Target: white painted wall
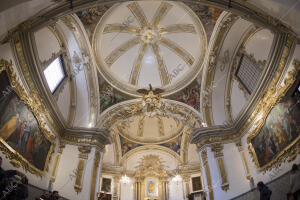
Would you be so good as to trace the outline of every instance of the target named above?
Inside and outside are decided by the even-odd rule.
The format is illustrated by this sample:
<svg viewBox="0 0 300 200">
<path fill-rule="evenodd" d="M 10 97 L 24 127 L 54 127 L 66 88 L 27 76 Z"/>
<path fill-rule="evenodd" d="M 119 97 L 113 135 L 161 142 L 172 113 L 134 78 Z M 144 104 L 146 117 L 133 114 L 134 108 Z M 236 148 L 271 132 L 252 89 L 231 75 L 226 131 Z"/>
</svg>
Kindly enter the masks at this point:
<svg viewBox="0 0 300 200">
<path fill-rule="evenodd" d="M 39 59 L 41 62 L 46 61 L 50 59 L 53 53 L 57 53 L 61 50 L 60 45 L 56 37 L 53 33 L 48 27 L 44 27 L 36 32 L 34 34 L 36 46 Z"/>
<path fill-rule="evenodd" d="M 79 70 L 78 73 L 76 72 L 73 78 L 75 82 L 76 88 L 75 86 L 76 105 L 75 118 L 73 123 L 72 126 L 79 127 L 88 127 L 89 125 L 89 99 L 88 84 L 87 75 L 85 74 L 85 70 Z M 62 21 L 58 21 L 57 25 L 62 33 L 64 37 L 67 41 L 66 45 L 69 52 L 71 62 L 75 53 L 82 59 L 82 53 L 77 41 L 73 33 Z M 75 70 L 74 66 L 72 61 L 71 63 L 71 72 Z M 81 68 L 84 69 L 83 65 Z"/>
<path fill-rule="evenodd" d="M 105 152 L 103 156 L 103 163 L 106 165 L 114 165 L 115 161 L 115 156 L 113 144 L 108 144 L 110 145 L 106 145 L 105 148 Z"/>
<path fill-rule="evenodd" d="M 268 59 L 272 44 L 273 43 L 274 35 L 270 30 L 266 29 L 262 29 L 254 34 L 248 41 L 245 46 L 245 51 L 249 54 L 254 56 L 254 57 L 257 61 L 262 60 L 260 61 L 266 60 Z"/>
<path fill-rule="evenodd" d="M 37 51 L 39 59 L 42 62 L 49 60 L 51 58 L 52 54 L 56 54 L 61 50 L 62 50 L 58 41 L 58 40 L 51 30 L 47 27 L 45 27 L 34 33 L 34 34 Z M 69 79 L 68 79 L 62 90 L 59 90 L 55 92 L 59 92 L 58 97 L 57 104 L 58 108 L 65 120 L 66 121 L 67 121 L 70 108 L 70 90 Z M 62 85 L 59 86 L 62 87 Z"/>
<path fill-rule="evenodd" d="M 93 164 L 94 162 L 95 148 L 93 147 L 90 152 L 88 158 L 85 163 L 84 173 L 82 184 L 82 191 L 78 195 L 74 189 L 77 165 L 79 160 L 78 154 L 79 156 L 78 146 L 70 145 L 66 145 L 61 156 L 59 166 L 58 164 L 56 180 L 53 184 L 53 190 L 58 190 L 61 194 L 63 196 L 69 199 L 75 200 L 90 199 L 90 194 L 92 175 Z"/>
<path fill-rule="evenodd" d="M 226 36 L 224 40 L 223 45 L 220 51 L 219 56 L 217 61 L 215 75 L 213 80 L 212 95 L 212 113 L 213 121 L 215 125 L 219 125 L 223 124 L 226 120 L 225 107 L 226 104 L 224 96 L 226 92 L 225 88 L 226 86 L 226 81 L 230 67 L 230 62 L 226 63 L 224 67 L 221 61 L 225 54 L 225 51 L 228 51 L 229 59 L 233 59 L 233 55 L 235 51 L 239 44 L 240 40 L 245 32 L 252 24 L 252 23 L 242 19 L 238 19 L 233 25 Z M 234 106 L 236 105 L 231 105 Z"/>
<path fill-rule="evenodd" d="M 178 182 L 173 181 L 171 177 L 169 180 L 169 200 L 183 200 L 185 198 L 184 195 L 183 187 L 183 183 L 182 181 Z"/>
<path fill-rule="evenodd" d="M 37 13 L 41 10 L 48 7 L 49 6 L 55 4 L 49 0 L 32 0 L 30 1 L 24 2 L 15 6 L 5 10 L 2 12 L 0 12 L 0 28 L 1 26 L 0 33 L 0 40 L 4 38 L 8 31 L 24 21 Z"/>
<path fill-rule="evenodd" d="M 189 144 L 188 149 L 188 163 L 199 163 L 199 168 L 200 166 L 200 160 L 198 155 L 197 146 L 194 144 Z"/>
<path fill-rule="evenodd" d="M 239 82 L 235 79 L 233 79 L 232 82 L 231 94 L 230 98 L 231 102 L 231 107 L 232 115 L 233 119 L 236 119 L 241 110 L 243 109 L 247 102 L 247 100 L 245 96 L 244 91 L 241 90 L 239 86 Z"/>
<path fill-rule="evenodd" d="M 120 182 L 119 184 L 121 193 L 121 197 L 120 200 L 134 200 L 134 190 L 135 192 L 134 185 L 134 180 L 132 179 L 131 178 L 129 183 L 122 183 Z"/>
</svg>

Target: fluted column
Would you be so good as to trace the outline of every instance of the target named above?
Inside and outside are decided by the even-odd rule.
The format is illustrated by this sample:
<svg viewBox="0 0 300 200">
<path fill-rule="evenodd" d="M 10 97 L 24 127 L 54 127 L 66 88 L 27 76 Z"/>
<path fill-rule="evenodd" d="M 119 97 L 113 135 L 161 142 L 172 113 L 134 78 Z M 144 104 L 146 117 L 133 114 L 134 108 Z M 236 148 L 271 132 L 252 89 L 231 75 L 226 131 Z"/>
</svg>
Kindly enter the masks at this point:
<svg viewBox="0 0 300 200">
<path fill-rule="evenodd" d="M 89 146 L 79 146 L 78 149 L 80 153 L 79 154 L 79 160 L 77 165 L 76 176 L 74 188 L 77 193 L 81 192 L 82 188 L 82 184 L 84 176 L 84 170 L 86 163 L 87 158 L 88 160 L 88 156 L 91 151 L 91 147 Z"/>
<path fill-rule="evenodd" d="M 185 188 L 184 193 L 185 199 L 190 193 L 190 187 L 189 183 L 190 179 L 190 176 L 185 175 L 184 177 L 183 175 L 183 182 L 185 187 L 183 188 Z"/>
<path fill-rule="evenodd" d="M 168 180 L 166 179 L 161 179 L 162 191 L 162 199 L 164 200 L 168 200 L 169 196 L 168 198 Z"/>
<path fill-rule="evenodd" d="M 136 178 L 135 185 L 135 199 L 137 200 L 141 200 L 141 186 L 142 188 L 141 179 L 140 178 Z"/>
<path fill-rule="evenodd" d="M 227 191 L 229 188 L 228 178 L 227 175 L 224 163 L 223 156 L 224 156 L 223 152 L 223 148 L 224 148 L 222 144 L 213 144 L 211 147 L 212 152 L 214 152 L 214 156 L 217 161 L 219 171 L 221 179 L 221 186 L 222 190 Z"/>
<path fill-rule="evenodd" d="M 96 149 L 94 158 L 94 162 L 92 170 L 91 190 L 90 195 L 90 200 L 92 200 L 97 199 L 97 195 L 99 188 L 100 173 L 101 169 L 102 162 L 103 156 L 103 148 L 102 150 Z"/>
<path fill-rule="evenodd" d="M 119 186 L 118 188 L 120 180 L 120 176 L 116 176 L 114 177 L 113 178 L 114 183 L 113 188 L 113 200 L 118 200 L 119 199 L 118 197 L 118 193 L 119 191 L 118 190 Z"/>
<path fill-rule="evenodd" d="M 237 141 L 239 142 L 236 142 L 236 146 L 237 146 L 240 153 L 240 154 L 243 164 L 246 178 L 249 180 L 251 179 L 251 175 L 250 172 L 246 158 L 245 153 L 243 147 L 241 143 L 241 141 Z"/>
<path fill-rule="evenodd" d="M 60 143 L 58 150 L 58 153 L 56 155 L 56 157 L 55 157 L 53 166 L 51 176 L 51 182 L 54 183 L 56 179 L 57 169 L 59 164 L 60 158 L 62 154 L 64 147 L 65 149 L 65 145 L 64 143 Z"/>
</svg>

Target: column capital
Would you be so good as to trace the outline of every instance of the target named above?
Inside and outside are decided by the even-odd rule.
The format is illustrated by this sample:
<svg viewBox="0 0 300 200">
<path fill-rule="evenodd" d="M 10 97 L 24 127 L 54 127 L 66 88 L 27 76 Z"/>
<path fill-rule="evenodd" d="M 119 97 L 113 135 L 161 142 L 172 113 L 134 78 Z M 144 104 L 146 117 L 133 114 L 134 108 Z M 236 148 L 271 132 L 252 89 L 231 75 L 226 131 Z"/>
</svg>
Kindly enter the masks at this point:
<svg viewBox="0 0 300 200">
<path fill-rule="evenodd" d="M 91 146 L 79 146 L 78 149 L 80 153 L 79 154 L 79 158 L 86 159 L 88 158 L 88 155 L 91 151 Z"/>
<path fill-rule="evenodd" d="M 215 158 L 220 157 L 222 157 L 224 155 L 223 152 L 224 147 L 223 144 L 217 143 L 215 144 L 211 144 L 211 149 L 214 154 Z"/>
</svg>

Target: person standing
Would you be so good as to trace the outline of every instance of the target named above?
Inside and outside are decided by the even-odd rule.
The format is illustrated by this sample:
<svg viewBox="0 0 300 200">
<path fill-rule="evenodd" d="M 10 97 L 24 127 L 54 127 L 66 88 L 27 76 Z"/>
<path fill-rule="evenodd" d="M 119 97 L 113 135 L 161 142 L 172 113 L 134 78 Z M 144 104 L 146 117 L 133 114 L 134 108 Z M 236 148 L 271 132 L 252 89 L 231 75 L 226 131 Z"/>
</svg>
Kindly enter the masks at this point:
<svg viewBox="0 0 300 200">
<path fill-rule="evenodd" d="M 261 181 L 257 183 L 257 189 L 259 190 L 260 194 L 260 200 L 270 200 L 271 194 L 272 196 L 272 191 Z"/>
<path fill-rule="evenodd" d="M 290 182 L 291 192 L 293 196 L 294 200 L 300 200 L 300 172 L 297 165 L 295 164 L 293 164 L 290 177 Z"/>
</svg>

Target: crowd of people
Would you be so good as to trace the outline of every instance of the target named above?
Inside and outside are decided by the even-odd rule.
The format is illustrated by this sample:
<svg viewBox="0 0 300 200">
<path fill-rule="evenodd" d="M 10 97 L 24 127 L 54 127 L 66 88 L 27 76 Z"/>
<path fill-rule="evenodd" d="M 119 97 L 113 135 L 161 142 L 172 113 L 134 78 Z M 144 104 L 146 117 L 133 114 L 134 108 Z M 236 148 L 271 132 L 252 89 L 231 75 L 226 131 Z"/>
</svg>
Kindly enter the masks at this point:
<svg viewBox="0 0 300 200">
<path fill-rule="evenodd" d="M 28 178 L 23 173 L 16 170 L 6 170 L 2 169 L 2 157 L 0 157 L 0 189 L 1 193 L 0 196 L 0 200 L 23 200 L 27 199 L 29 195 L 28 192 Z M 300 171 L 297 166 L 298 165 L 294 164 L 290 173 L 290 190 L 287 195 L 287 199 L 292 200 L 300 200 Z M 261 181 L 257 183 L 257 188 L 260 193 L 260 200 L 270 200 L 272 195 L 272 191 Z M 57 200 L 61 198 L 58 191 L 51 192 L 46 189 L 41 196 L 34 200 Z M 102 196 L 100 196 L 100 199 L 106 199 L 107 195 L 105 194 Z M 192 197 L 190 195 L 189 199 Z"/>
<path fill-rule="evenodd" d="M 57 200 L 61 197 L 60 196 L 58 191 L 53 191 L 51 194 L 51 191 L 45 190 L 42 195 L 38 198 L 35 199 L 38 200 Z"/>
<path fill-rule="evenodd" d="M 23 173 L 16 170 L 4 170 L 2 167 L 2 157 L 0 157 L 0 200 L 23 200 L 27 199 L 29 195 L 28 188 L 28 178 Z M 52 193 L 48 191 L 44 191 L 42 195 L 38 198 L 35 199 L 38 200 L 57 200 L 61 197 L 60 196 L 58 191 L 53 191 Z"/>
<path fill-rule="evenodd" d="M 25 200 L 28 196 L 28 180 L 26 176 L 22 173 L 16 170 L 3 170 L 1 166 L 2 166 L 2 157 L 0 157 L 0 191 L 1 191 L 0 195 L 0 199 L 13 200 Z"/>
</svg>

